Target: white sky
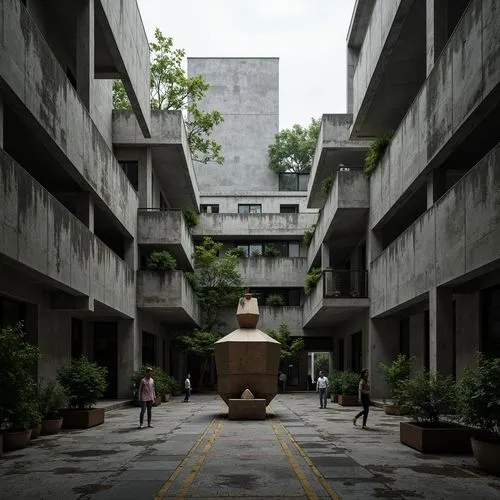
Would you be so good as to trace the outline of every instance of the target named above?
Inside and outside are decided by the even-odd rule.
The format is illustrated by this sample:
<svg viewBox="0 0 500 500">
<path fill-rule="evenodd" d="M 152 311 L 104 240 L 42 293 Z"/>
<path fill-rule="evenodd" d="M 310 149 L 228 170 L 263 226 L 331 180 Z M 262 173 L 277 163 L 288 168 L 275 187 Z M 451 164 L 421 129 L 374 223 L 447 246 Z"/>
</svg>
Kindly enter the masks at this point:
<svg viewBox="0 0 500 500">
<path fill-rule="evenodd" d="M 325 113 L 346 113 L 346 38 L 355 0 L 137 0 L 149 40 L 152 40 L 155 27 L 159 27 L 165 35 L 173 37 L 175 48 L 185 48 L 187 57 L 280 57 L 280 128 L 287 128 L 296 123 L 307 125 L 312 117 L 318 117 Z"/>
</svg>

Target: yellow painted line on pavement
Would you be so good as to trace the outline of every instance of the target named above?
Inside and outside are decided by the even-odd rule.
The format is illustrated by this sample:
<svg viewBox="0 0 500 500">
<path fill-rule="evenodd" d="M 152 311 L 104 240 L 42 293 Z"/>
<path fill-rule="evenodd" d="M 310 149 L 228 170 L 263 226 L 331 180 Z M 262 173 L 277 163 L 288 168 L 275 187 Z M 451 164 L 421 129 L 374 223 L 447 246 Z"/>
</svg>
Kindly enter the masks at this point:
<svg viewBox="0 0 500 500">
<path fill-rule="evenodd" d="M 222 426 L 223 421 L 220 420 L 212 434 L 205 445 L 196 464 L 191 470 L 188 476 L 185 480 L 183 485 L 176 496 L 177 499 L 183 499 L 186 495 L 195 479 L 209 452 Z"/>
<path fill-rule="evenodd" d="M 277 439 L 280 444 L 292 467 L 303 489 L 306 494 L 308 499 L 316 500 L 319 498 L 313 489 L 306 476 L 304 472 L 300 467 L 297 461 L 291 452 L 288 446 L 281 436 L 276 425 L 277 424 L 272 423 L 272 427 Z"/>
<path fill-rule="evenodd" d="M 167 492 L 189 461 L 191 457 L 205 437 L 209 430 L 217 420 L 214 417 L 211 422 L 207 426 L 188 453 L 179 465 L 175 470 L 160 488 L 154 497 L 154 500 L 163 500 Z"/>
</svg>

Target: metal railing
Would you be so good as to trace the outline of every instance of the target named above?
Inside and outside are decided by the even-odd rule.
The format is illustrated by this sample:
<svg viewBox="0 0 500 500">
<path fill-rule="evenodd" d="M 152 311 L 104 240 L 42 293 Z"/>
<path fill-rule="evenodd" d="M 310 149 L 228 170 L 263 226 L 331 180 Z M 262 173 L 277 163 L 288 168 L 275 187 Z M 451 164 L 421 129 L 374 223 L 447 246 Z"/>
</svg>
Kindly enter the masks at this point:
<svg viewBox="0 0 500 500">
<path fill-rule="evenodd" d="M 167 212 L 169 211 L 174 212 L 178 212 L 183 210 L 179 208 L 159 208 L 161 207 L 156 208 L 152 207 L 146 208 L 139 207 L 138 210 L 140 212 Z"/>
<path fill-rule="evenodd" d="M 368 298 L 368 270 L 335 270 L 325 269 L 322 276 L 323 282 L 323 298 Z"/>
</svg>

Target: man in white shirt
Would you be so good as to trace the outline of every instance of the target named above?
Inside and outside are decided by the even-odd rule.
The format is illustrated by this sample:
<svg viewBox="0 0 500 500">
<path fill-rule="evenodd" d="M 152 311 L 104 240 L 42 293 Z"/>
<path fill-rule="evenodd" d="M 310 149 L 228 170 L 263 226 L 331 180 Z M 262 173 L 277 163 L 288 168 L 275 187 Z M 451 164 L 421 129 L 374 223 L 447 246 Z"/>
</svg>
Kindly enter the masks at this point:
<svg viewBox="0 0 500 500">
<path fill-rule="evenodd" d="M 187 374 L 187 376 L 185 380 L 185 395 L 184 402 L 189 402 L 189 398 L 191 391 L 191 385 L 190 378 L 190 374 Z"/>
<path fill-rule="evenodd" d="M 327 406 L 327 398 L 328 378 L 324 375 L 322 371 L 320 371 L 316 386 L 316 391 L 319 392 L 320 402 L 320 409 L 326 408 Z"/>
</svg>

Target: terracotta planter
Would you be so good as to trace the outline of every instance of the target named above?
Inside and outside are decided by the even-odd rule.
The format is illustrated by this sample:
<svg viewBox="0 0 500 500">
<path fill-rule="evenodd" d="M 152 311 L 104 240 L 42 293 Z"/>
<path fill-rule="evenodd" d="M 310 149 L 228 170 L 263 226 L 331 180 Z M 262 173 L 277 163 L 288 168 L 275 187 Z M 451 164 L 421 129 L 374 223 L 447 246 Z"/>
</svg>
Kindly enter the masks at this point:
<svg viewBox="0 0 500 500">
<path fill-rule="evenodd" d="M 157 398 L 156 396 L 155 402 L 154 400 L 153 406 L 157 406 L 161 404 L 162 398 L 163 397 L 159 396 Z"/>
<path fill-rule="evenodd" d="M 500 477 L 500 463 L 499 459 L 500 455 L 500 438 L 482 438 L 472 437 L 471 440 L 472 449 L 474 457 L 478 463 L 480 468 L 486 472 Z"/>
<path fill-rule="evenodd" d="M 384 404 L 383 407 L 384 411 L 386 415 L 399 416 L 408 415 L 408 411 L 409 412 L 407 408 L 392 404 Z"/>
<path fill-rule="evenodd" d="M 56 434 L 60 431 L 63 421 L 62 417 L 58 419 L 50 419 L 42 420 L 42 428 L 41 435 L 49 435 Z"/>
<path fill-rule="evenodd" d="M 63 419 L 62 428 L 90 428 L 101 424 L 104 422 L 105 416 L 104 408 L 94 408 L 89 410 L 71 410 L 73 409 L 60 410 L 59 413 Z"/>
<path fill-rule="evenodd" d="M 337 403 L 338 401 L 338 394 L 332 394 L 331 397 L 331 402 L 333 403 Z"/>
<path fill-rule="evenodd" d="M 433 426 L 407 422 L 400 422 L 400 442 L 423 453 L 447 453 L 468 454 L 472 453 L 471 444 L 471 437 L 472 431 L 468 428 L 453 424 L 441 422 L 438 426 Z"/>
<path fill-rule="evenodd" d="M 161 399 L 162 399 L 162 402 L 168 402 L 170 399 L 171 394 L 170 396 L 170 394 L 167 394 L 163 395 Z"/>
<path fill-rule="evenodd" d="M 338 395 L 338 403 L 342 406 L 359 406 L 358 398 L 357 396 L 347 395 Z"/>
<path fill-rule="evenodd" d="M 42 427 L 41 423 L 37 425 L 33 427 L 32 426 L 30 439 L 34 439 L 38 438 L 41 432 Z"/>
<path fill-rule="evenodd" d="M 30 439 L 31 433 L 31 429 L 26 430 L 10 432 L 3 433 L 3 451 L 11 451 L 20 449 L 25 448 L 27 444 Z"/>
</svg>

